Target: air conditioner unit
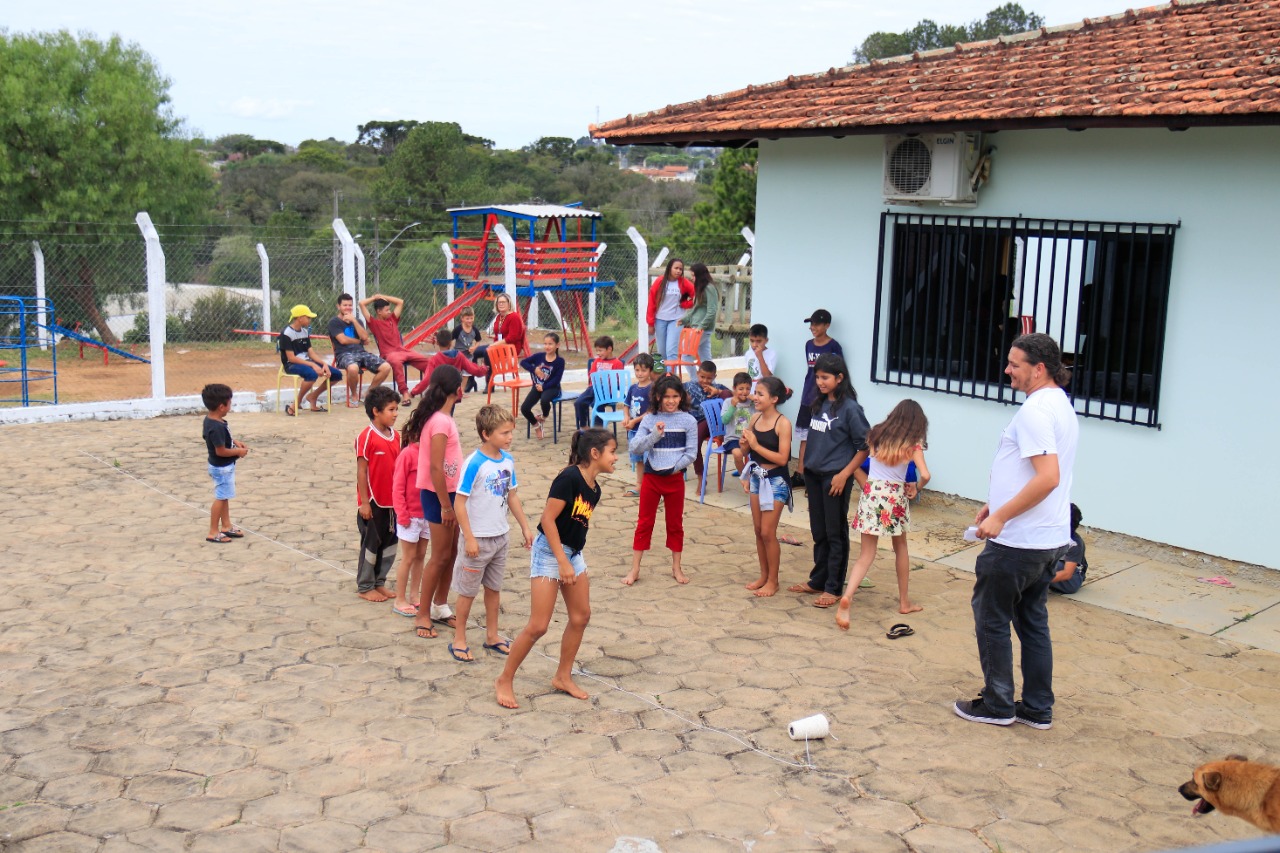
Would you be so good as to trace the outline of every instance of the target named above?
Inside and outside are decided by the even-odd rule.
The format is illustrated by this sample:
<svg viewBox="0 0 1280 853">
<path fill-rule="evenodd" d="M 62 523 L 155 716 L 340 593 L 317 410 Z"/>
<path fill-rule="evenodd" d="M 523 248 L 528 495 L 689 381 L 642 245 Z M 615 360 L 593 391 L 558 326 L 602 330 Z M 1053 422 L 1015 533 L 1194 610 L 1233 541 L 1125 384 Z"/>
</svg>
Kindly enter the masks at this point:
<svg viewBox="0 0 1280 853">
<path fill-rule="evenodd" d="M 974 171 L 979 162 L 981 150 L 981 134 L 964 132 L 891 135 L 885 136 L 883 197 L 887 203 L 937 203 L 947 205 L 971 205 L 976 203 L 977 192 L 973 184 Z"/>
</svg>

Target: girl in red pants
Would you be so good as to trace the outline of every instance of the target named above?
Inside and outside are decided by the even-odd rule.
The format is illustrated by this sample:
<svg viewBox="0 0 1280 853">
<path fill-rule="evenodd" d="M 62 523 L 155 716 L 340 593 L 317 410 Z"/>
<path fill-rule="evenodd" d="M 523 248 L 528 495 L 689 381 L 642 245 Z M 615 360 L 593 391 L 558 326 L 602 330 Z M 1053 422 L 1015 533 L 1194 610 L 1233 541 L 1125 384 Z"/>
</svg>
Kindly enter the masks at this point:
<svg viewBox="0 0 1280 853">
<path fill-rule="evenodd" d="M 650 547 L 659 501 L 665 503 L 666 546 L 672 553 L 672 575 L 679 584 L 689 582 L 681 568 L 683 544 L 683 509 L 685 493 L 684 471 L 694 462 L 697 449 L 697 422 L 689 412 L 689 395 L 676 375 L 666 374 L 655 383 L 650 400 L 650 411 L 644 416 L 628 449 L 634 455 L 643 455 L 644 471 L 640 489 L 639 508 L 633 543 L 633 560 L 631 569 L 622 582 L 630 587 L 638 579 L 643 555 Z"/>
</svg>

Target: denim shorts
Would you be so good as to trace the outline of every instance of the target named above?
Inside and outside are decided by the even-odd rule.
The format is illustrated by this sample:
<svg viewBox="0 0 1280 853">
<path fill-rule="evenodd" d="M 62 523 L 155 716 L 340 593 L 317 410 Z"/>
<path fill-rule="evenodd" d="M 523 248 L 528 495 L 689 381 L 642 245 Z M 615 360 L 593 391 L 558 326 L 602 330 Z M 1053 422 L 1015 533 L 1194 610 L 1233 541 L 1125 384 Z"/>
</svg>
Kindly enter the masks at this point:
<svg viewBox="0 0 1280 853">
<path fill-rule="evenodd" d="M 627 430 L 628 446 L 628 453 L 630 462 L 634 465 L 639 465 L 643 463 L 643 453 L 637 454 L 631 452 L 630 447 L 636 435 L 637 431 L 635 430 Z"/>
<path fill-rule="evenodd" d="M 208 472 L 214 483 L 215 493 L 215 500 L 229 500 L 235 498 L 235 462 L 225 466 L 208 465 Z"/>
<path fill-rule="evenodd" d="M 430 523 L 443 524 L 442 507 L 437 495 L 433 490 L 421 489 L 420 498 L 425 519 Z M 449 492 L 450 506 L 452 506 L 457 492 Z"/>
<path fill-rule="evenodd" d="M 315 363 L 311 365 L 303 365 L 290 362 L 284 369 L 286 374 L 298 376 L 305 382 L 315 382 L 319 377 L 318 369 L 328 371 L 331 379 L 336 380 L 341 379 L 342 373 L 332 366 Z"/>
<path fill-rule="evenodd" d="M 791 496 L 791 487 L 786 477 L 779 475 L 768 478 L 772 486 L 773 494 L 775 502 L 785 505 L 789 500 Z M 749 478 L 749 488 L 751 494 L 759 494 L 759 480 L 753 476 Z"/>
<path fill-rule="evenodd" d="M 531 578 L 546 578 L 560 580 L 560 566 L 544 533 L 539 532 L 534 541 L 531 552 Z M 575 572 L 575 576 L 579 576 L 588 570 L 581 551 L 577 552 L 562 544 L 561 546 Z"/>
</svg>

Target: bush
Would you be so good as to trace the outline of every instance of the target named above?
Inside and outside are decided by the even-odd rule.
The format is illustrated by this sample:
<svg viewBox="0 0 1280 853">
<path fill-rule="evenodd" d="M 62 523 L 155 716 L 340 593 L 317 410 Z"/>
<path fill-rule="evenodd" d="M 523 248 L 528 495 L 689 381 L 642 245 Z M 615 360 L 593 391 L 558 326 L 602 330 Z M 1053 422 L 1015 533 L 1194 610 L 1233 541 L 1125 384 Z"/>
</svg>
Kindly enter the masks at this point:
<svg viewBox="0 0 1280 853">
<path fill-rule="evenodd" d="M 133 327 L 124 334 L 123 342 L 127 344 L 140 344 L 149 345 L 150 341 L 149 318 L 149 313 L 144 311 L 136 314 Z M 178 343 L 187 341 L 187 331 L 183 316 L 178 315 L 166 315 L 166 338 L 168 343 Z"/>
<path fill-rule="evenodd" d="M 261 265 L 253 239 L 244 235 L 236 235 L 219 239 L 213 251 L 209 271 L 209 282 L 213 284 L 248 286 L 261 285 Z"/>
<path fill-rule="evenodd" d="M 222 291 L 218 291 L 196 300 L 186 321 L 186 341 L 226 341 L 235 338 L 233 329 L 253 329 L 261 313 L 256 305 Z"/>
</svg>

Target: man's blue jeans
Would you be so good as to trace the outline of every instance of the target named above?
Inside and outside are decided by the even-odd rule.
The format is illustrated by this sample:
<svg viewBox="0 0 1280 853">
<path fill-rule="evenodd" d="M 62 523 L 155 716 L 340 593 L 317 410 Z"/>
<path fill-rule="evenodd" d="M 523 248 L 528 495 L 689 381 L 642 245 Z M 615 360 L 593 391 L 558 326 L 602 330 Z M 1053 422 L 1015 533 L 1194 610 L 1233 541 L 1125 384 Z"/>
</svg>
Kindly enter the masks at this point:
<svg viewBox="0 0 1280 853">
<path fill-rule="evenodd" d="M 1066 548 L 1043 550 L 1018 549 L 988 541 L 976 564 L 976 580 L 972 597 L 977 644 L 984 677 L 983 702 L 994 716 L 1014 717 L 1013 657 L 1010 630 L 1011 622 L 1020 640 L 1023 683 L 1022 701 L 1025 711 L 1035 716 L 1051 717 L 1054 698 L 1052 687 L 1052 650 L 1046 603 L 1048 587 L 1059 558 L 1065 554 Z"/>
</svg>

